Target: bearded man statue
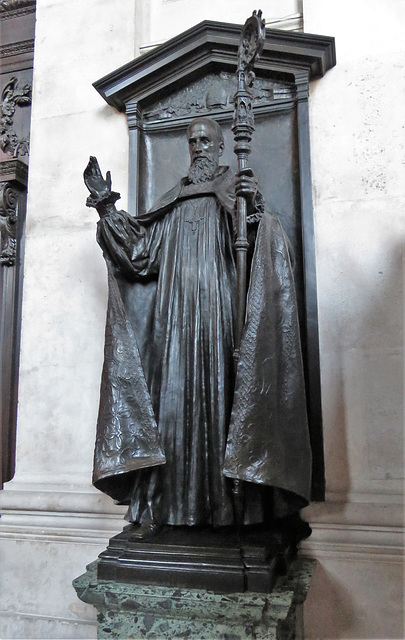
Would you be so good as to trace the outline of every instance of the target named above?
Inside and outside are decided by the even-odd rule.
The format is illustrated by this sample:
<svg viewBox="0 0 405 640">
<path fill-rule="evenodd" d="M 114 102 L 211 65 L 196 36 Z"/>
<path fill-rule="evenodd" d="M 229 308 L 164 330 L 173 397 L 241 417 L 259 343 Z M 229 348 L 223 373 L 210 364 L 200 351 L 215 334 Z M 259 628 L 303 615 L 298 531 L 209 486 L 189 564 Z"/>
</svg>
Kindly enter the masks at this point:
<svg viewBox="0 0 405 640">
<path fill-rule="evenodd" d="M 147 212 L 135 218 L 114 206 L 120 195 L 112 191 L 110 174 L 104 179 L 95 158 L 91 158 L 83 176 L 90 193 L 87 203 L 99 211 L 98 239 L 108 266 L 109 293 L 104 364 L 93 476 L 95 486 L 128 507 L 127 519 L 134 524 L 134 537 L 148 538 L 164 525 L 224 527 L 234 525 L 233 478 L 244 482 L 243 525 L 265 523 L 295 515 L 309 501 L 311 461 L 297 309 L 288 243 L 278 219 L 266 211 L 253 171 L 246 169 L 236 176 L 228 167 L 218 164 L 225 145 L 220 125 L 208 118 L 197 118 L 190 123 L 187 133 L 191 162 L 188 174 Z M 234 342 L 236 275 L 234 244 L 235 198 L 246 197 L 250 246 L 246 318 L 238 364 L 234 366 Z"/>
</svg>

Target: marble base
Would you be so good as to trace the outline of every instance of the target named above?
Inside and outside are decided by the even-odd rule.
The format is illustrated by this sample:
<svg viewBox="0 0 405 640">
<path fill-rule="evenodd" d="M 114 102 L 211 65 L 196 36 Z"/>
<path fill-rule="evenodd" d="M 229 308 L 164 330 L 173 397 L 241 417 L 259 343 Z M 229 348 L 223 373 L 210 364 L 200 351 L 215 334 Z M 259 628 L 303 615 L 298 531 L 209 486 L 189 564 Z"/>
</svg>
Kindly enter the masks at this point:
<svg viewBox="0 0 405 640">
<path fill-rule="evenodd" d="M 138 585 L 97 578 L 98 560 L 88 565 L 86 573 L 74 580 L 73 585 L 81 601 L 94 605 L 98 612 L 97 638 L 134 638 L 163 639 L 186 638 L 190 640 L 254 640 L 303 640 L 303 605 L 309 588 L 316 561 L 305 558 L 295 558 L 286 577 L 279 579 L 271 593 L 267 594 L 254 592 L 221 594 L 202 589 L 190 589 L 156 586 Z"/>
</svg>

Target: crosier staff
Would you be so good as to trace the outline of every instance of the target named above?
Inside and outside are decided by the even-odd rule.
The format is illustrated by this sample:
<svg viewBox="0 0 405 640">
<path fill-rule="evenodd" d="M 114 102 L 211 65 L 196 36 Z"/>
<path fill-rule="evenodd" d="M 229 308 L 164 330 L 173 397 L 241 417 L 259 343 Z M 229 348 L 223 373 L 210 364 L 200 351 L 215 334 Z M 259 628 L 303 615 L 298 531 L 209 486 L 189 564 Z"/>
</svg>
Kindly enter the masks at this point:
<svg viewBox="0 0 405 640">
<path fill-rule="evenodd" d="M 254 64 L 261 54 L 265 38 L 265 21 L 262 17 L 262 10 L 252 12 L 252 16 L 247 19 L 242 30 L 238 51 L 237 74 L 237 90 L 234 98 L 235 108 L 232 128 L 235 142 L 234 151 L 237 157 L 238 169 L 238 176 L 248 175 L 249 171 L 247 160 L 251 150 L 250 145 L 252 134 L 254 130 L 253 97 L 251 90 L 255 76 L 253 70 Z M 247 236 L 247 202 L 245 196 L 238 195 L 236 202 L 237 206 L 236 215 L 236 239 L 235 244 L 237 276 L 237 297 L 234 358 L 236 366 L 238 364 L 242 332 L 245 320 L 246 304 L 247 254 L 248 245 Z M 239 531 L 243 521 L 243 501 L 241 489 L 241 480 L 234 480 L 233 491 L 236 523 Z"/>
</svg>

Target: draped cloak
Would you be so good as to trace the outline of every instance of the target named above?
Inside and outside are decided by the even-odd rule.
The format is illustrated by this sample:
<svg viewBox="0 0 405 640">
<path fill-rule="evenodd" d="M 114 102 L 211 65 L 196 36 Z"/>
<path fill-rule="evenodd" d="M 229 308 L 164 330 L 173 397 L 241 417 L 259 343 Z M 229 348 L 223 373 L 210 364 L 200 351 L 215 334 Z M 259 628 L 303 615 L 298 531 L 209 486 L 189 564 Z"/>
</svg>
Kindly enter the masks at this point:
<svg viewBox="0 0 405 640">
<path fill-rule="evenodd" d="M 232 525 L 233 509 L 230 478 L 245 480 L 245 523 L 263 522 L 270 493 L 262 488 L 272 487 L 272 496 L 283 495 L 293 512 L 309 501 L 311 460 L 296 298 L 287 240 L 277 218 L 264 211 L 257 227 L 250 273 L 245 324 L 236 372 L 233 364 L 236 276 L 233 245 L 234 175 L 224 166 L 216 179 L 199 185 L 188 185 L 186 178 L 163 196 L 146 214 L 135 218 L 120 210 L 106 215 L 99 221 L 98 238 L 108 266 L 109 292 L 105 347 L 93 475 L 94 486 L 122 503 L 129 504 L 128 519 L 140 523 L 152 513 L 159 522 L 175 525 Z"/>
</svg>

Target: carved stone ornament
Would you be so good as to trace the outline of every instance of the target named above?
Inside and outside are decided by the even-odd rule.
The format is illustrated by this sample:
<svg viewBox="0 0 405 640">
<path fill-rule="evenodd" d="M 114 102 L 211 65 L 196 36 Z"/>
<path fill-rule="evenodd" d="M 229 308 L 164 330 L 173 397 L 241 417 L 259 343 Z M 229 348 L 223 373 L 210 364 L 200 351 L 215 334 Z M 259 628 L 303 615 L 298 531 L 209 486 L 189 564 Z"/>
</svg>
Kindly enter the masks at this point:
<svg viewBox="0 0 405 640">
<path fill-rule="evenodd" d="M 0 187 L 0 266 L 14 266 L 16 261 L 17 241 L 17 223 L 18 219 L 17 214 L 18 193 L 11 183 L 3 183 Z"/>
<path fill-rule="evenodd" d="M 35 11 L 36 1 L 34 0 L 0 0 L 0 17 L 13 17 L 19 15 L 21 15 Z"/>
<path fill-rule="evenodd" d="M 34 40 L 32 39 L 22 41 L 3 45 L 0 45 L 0 58 L 3 58 L 12 56 L 28 54 L 33 53 L 34 49 Z"/>
<path fill-rule="evenodd" d="M 22 107 L 31 105 L 31 98 L 32 88 L 30 84 L 26 84 L 20 89 L 18 86 L 18 79 L 14 76 L 7 84 L 4 89 L 2 95 L 0 126 L 0 148 L 9 155 L 15 157 L 21 157 L 29 154 L 29 142 L 27 137 L 19 138 L 13 127 L 13 121 L 15 112 L 17 106 Z"/>
</svg>

